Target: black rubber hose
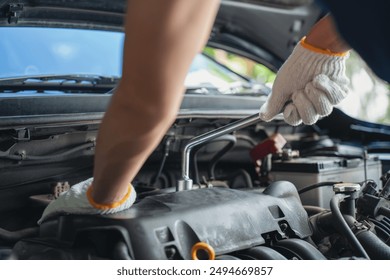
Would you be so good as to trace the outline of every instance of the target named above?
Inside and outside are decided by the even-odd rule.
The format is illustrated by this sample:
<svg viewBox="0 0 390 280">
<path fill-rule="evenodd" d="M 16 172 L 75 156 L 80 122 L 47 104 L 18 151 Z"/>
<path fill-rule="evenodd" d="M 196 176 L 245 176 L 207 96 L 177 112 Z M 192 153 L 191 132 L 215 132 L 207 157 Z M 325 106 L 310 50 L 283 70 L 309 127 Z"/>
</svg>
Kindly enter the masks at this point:
<svg viewBox="0 0 390 280">
<path fill-rule="evenodd" d="M 223 147 L 220 151 L 219 150 L 215 156 L 211 159 L 209 167 L 209 176 L 211 179 L 215 179 L 215 172 L 214 172 L 216 165 L 222 156 L 223 156 L 234 147 L 237 141 L 236 137 L 233 135 L 227 134 L 229 135 L 226 135 L 222 138 L 216 138 L 220 141 L 226 141 L 228 142 L 225 147 Z"/>
<path fill-rule="evenodd" d="M 39 232 L 39 227 L 32 227 L 30 228 L 26 228 L 21 230 L 15 231 L 10 231 L 0 228 L 0 240 L 2 240 L 9 243 L 15 243 L 20 240 L 26 238 L 38 236 Z"/>
<path fill-rule="evenodd" d="M 200 149 L 197 149 L 193 154 L 193 168 L 194 174 L 193 176 L 195 184 L 199 185 L 199 187 L 201 183 L 200 181 L 198 165 L 197 159 L 198 153 Z"/>
<path fill-rule="evenodd" d="M 194 151 L 192 162 L 193 162 L 194 180 L 195 183 L 199 185 L 201 184 L 199 175 L 199 171 L 197 163 L 198 153 L 201 149 L 203 147 L 209 144 L 217 142 L 228 142 L 223 148 L 214 155 L 210 162 L 209 167 L 208 176 L 209 174 L 210 179 L 215 179 L 215 172 L 214 174 L 215 167 L 221 157 L 235 146 L 236 142 L 237 141 L 235 136 L 233 135 L 227 134 L 229 135 L 224 135 L 217 138 L 209 141 L 205 143 L 199 147 Z"/>
<path fill-rule="evenodd" d="M 340 210 L 340 202 L 344 200 L 347 196 L 343 194 L 335 194 L 332 198 L 330 202 L 330 206 L 334 220 L 338 229 L 340 230 L 342 235 L 346 238 L 351 246 L 354 253 L 361 257 L 363 257 L 369 259 L 369 257 L 367 253 L 356 237 L 344 218 Z"/>
<path fill-rule="evenodd" d="M 389 218 L 390 218 L 390 209 L 388 208 L 382 207 L 381 206 L 378 210 L 377 214 L 379 215 L 383 215 Z"/>
<path fill-rule="evenodd" d="M 332 234 L 337 232 L 334 227 L 333 220 L 333 216 L 331 212 L 326 211 L 321 213 L 312 216 L 311 215 L 309 219 L 312 229 L 313 233 L 311 237 L 316 243 L 320 241 L 324 238 Z"/>
<path fill-rule="evenodd" d="M 237 188 L 237 186 L 235 186 L 234 181 L 237 178 L 241 177 L 244 181 L 244 188 L 253 188 L 252 178 L 251 177 L 249 173 L 244 169 L 237 169 L 239 170 L 235 171 L 227 176 L 219 178 L 221 179 L 219 180 L 228 180 L 231 188 Z"/>
<path fill-rule="evenodd" d="M 158 171 L 157 174 L 153 180 L 151 184 L 151 186 L 155 186 L 162 173 L 163 169 L 165 165 L 166 160 L 169 155 L 170 146 L 171 142 L 171 139 L 169 138 L 165 141 L 164 148 L 164 152 L 162 160 Z"/>
<path fill-rule="evenodd" d="M 356 236 L 366 250 L 371 259 L 378 260 L 390 260 L 390 247 L 386 244 L 377 236 L 372 232 L 368 230 L 365 231 L 357 232 Z"/>
<path fill-rule="evenodd" d="M 332 181 L 328 182 L 323 182 L 311 185 L 303 188 L 298 191 L 299 194 L 301 194 L 318 188 L 323 187 L 329 186 L 333 186 L 334 184 L 341 183 L 340 181 L 336 182 Z"/>
<path fill-rule="evenodd" d="M 262 246 L 258 246 L 240 252 L 237 256 L 242 257 L 242 259 L 263 260 L 287 260 L 284 256 L 275 250 L 268 247 Z"/>
<path fill-rule="evenodd" d="M 385 243 L 374 233 L 367 229 L 363 229 L 355 233 L 356 237 L 365 249 L 367 253 L 371 259 L 380 260 L 390 260 L 390 247 Z M 349 227 L 353 227 L 357 222 L 355 218 L 351 216 L 344 215 L 344 218 L 347 223 Z"/>
<path fill-rule="evenodd" d="M 303 260 L 326 260 L 326 258 L 319 250 L 309 243 L 300 239 L 292 238 L 290 239 L 285 239 L 277 242 L 277 243 L 271 247 L 276 250 L 280 253 L 288 258 L 297 257 Z"/>
<path fill-rule="evenodd" d="M 228 255 L 221 255 L 219 256 L 218 256 L 214 259 L 217 260 L 242 260 L 234 256 Z"/>
</svg>

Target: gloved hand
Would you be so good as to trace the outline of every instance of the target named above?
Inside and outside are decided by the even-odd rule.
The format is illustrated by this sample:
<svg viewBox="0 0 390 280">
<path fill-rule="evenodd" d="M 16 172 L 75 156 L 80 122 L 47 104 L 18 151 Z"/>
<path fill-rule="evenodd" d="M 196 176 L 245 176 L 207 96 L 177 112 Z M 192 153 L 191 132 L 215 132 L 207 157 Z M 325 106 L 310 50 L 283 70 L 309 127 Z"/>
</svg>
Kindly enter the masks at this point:
<svg viewBox="0 0 390 280">
<path fill-rule="evenodd" d="M 303 38 L 280 69 L 274 83 L 271 94 L 266 102 L 260 109 L 260 118 L 266 121 L 270 121 L 278 114 L 283 112 L 285 121 L 291 125 L 298 125 L 302 122 L 309 125 L 315 123 L 319 117 L 329 115 L 332 111 L 333 107 L 342 101 L 348 95 L 348 87 L 349 81 L 345 74 L 345 64 L 346 60 L 349 56 L 349 52 L 341 53 L 333 53 L 328 50 L 319 49 L 306 43 Z"/>
<path fill-rule="evenodd" d="M 89 215 L 98 214 L 104 215 L 119 212 L 130 208 L 136 199 L 136 192 L 130 183 L 129 185 L 128 192 L 121 200 L 110 205 L 105 205 L 99 204 L 93 201 L 90 195 L 90 187 L 94 178 L 90 178 L 71 187 L 68 191 L 61 194 L 58 199 L 51 202 L 45 209 L 41 218 L 37 223 L 40 224 L 48 218 L 61 214 L 85 214 Z"/>
</svg>

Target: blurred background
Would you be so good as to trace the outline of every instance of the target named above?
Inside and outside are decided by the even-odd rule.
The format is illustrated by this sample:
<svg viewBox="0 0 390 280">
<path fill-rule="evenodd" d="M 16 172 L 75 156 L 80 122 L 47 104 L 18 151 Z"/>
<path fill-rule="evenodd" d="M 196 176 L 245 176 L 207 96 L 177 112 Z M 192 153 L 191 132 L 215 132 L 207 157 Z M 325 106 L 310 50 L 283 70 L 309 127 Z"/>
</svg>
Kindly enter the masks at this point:
<svg viewBox="0 0 390 280">
<path fill-rule="evenodd" d="M 337 106 L 350 116 L 363 120 L 377 123 L 390 124 L 390 85 L 378 78 L 358 55 L 358 54 L 352 51 L 350 57 L 347 62 L 347 75 L 351 81 L 350 88 L 350 92 L 348 96 L 342 103 Z M 265 66 L 243 57 L 229 53 L 225 51 L 209 47 L 205 47 L 204 53 L 236 72 L 271 87 L 277 74 Z"/>
</svg>

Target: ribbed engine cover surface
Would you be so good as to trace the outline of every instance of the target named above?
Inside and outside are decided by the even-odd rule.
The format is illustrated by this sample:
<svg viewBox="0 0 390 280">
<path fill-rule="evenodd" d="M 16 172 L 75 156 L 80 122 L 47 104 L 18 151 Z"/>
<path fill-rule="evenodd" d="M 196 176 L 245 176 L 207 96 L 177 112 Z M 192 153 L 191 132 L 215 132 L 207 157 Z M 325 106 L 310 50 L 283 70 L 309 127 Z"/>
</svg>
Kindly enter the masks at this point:
<svg viewBox="0 0 390 280">
<path fill-rule="evenodd" d="M 196 243 L 202 241 L 213 247 L 217 255 L 231 252 L 263 244 L 266 240 L 261 236 L 266 233 L 279 233 L 283 236 L 282 228 L 288 225 L 290 231 L 300 238 L 309 237 L 311 233 L 306 212 L 303 208 L 295 187 L 291 183 L 282 181 L 271 184 L 263 193 L 256 189 L 240 190 L 220 188 L 199 189 L 159 195 L 145 198 L 128 210 L 115 214 L 103 216 L 78 216 L 72 215 L 62 216 L 54 220 L 48 221 L 41 225 L 41 237 L 53 237 L 63 240 L 73 241 L 80 232 L 107 227 L 113 227 L 120 228 L 128 237 L 133 257 L 137 259 L 167 259 L 167 252 L 176 251 L 181 258 L 189 259 L 192 246 Z"/>
</svg>

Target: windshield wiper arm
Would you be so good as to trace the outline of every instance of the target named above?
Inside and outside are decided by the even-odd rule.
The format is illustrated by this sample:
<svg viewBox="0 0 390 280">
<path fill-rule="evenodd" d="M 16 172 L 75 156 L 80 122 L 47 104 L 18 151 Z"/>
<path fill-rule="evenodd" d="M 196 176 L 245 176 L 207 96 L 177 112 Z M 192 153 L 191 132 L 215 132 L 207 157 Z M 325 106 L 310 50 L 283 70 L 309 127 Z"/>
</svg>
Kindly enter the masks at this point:
<svg viewBox="0 0 390 280">
<path fill-rule="evenodd" d="M 77 75 L 74 74 L 70 75 L 43 75 L 8 78 L 0 79 L 0 91 L 7 91 L 16 92 L 26 90 L 34 90 L 38 91 L 53 90 L 57 90 L 69 92 L 81 92 L 85 91 L 100 92 L 107 92 L 116 86 L 120 79 L 119 77 L 94 75 L 83 75 L 85 74 Z"/>
</svg>

